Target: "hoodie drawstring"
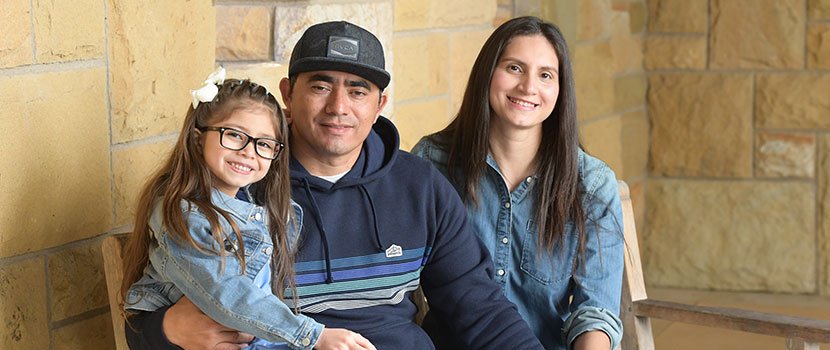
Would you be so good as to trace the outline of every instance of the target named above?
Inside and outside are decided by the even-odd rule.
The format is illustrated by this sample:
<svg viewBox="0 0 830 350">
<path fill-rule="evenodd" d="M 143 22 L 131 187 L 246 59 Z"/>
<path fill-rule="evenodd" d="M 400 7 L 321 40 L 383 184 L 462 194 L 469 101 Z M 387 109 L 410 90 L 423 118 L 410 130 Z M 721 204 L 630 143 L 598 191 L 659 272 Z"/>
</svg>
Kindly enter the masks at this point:
<svg viewBox="0 0 830 350">
<path fill-rule="evenodd" d="M 320 231 L 321 240 L 323 245 L 326 268 L 326 283 L 333 283 L 330 254 L 326 231 L 321 218 L 317 204 L 311 192 L 308 180 L 304 177 L 303 180 L 304 188 L 311 204 L 312 213 L 316 223 Z"/>
<path fill-rule="evenodd" d="M 368 191 L 363 184 L 359 185 L 359 186 L 367 198 L 371 208 L 373 221 L 374 235 L 376 240 L 377 248 L 379 252 L 384 252 L 383 246 L 380 239 L 378 225 L 377 216 L 374 204 L 372 199 Z"/>
</svg>

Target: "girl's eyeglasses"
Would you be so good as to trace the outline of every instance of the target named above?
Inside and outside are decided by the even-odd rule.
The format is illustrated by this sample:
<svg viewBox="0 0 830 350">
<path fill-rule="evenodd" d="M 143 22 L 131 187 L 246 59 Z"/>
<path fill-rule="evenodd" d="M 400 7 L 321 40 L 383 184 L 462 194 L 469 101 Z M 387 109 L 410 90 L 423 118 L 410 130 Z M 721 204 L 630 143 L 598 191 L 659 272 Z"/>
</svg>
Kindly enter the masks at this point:
<svg viewBox="0 0 830 350">
<path fill-rule="evenodd" d="M 236 151 L 241 150 L 247 146 L 250 142 L 254 143 L 255 153 L 259 156 L 266 159 L 272 160 L 276 159 L 285 147 L 284 143 L 276 139 L 264 137 L 262 138 L 256 138 L 249 135 L 242 131 L 233 128 L 217 127 L 197 127 L 197 129 L 203 132 L 208 131 L 218 131 L 220 134 L 220 145 L 227 149 Z"/>
</svg>

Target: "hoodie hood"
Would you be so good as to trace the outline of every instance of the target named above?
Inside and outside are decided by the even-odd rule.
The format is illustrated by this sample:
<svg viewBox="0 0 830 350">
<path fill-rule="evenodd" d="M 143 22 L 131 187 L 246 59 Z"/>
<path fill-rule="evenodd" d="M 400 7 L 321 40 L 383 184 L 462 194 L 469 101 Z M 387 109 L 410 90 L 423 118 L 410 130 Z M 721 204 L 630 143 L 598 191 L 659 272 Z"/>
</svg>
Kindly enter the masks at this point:
<svg viewBox="0 0 830 350">
<path fill-rule="evenodd" d="M 307 181 L 310 187 L 323 191 L 336 190 L 340 188 L 356 186 L 374 181 L 388 173 L 397 156 L 400 140 L 397 130 L 389 119 L 380 115 L 362 146 L 360 155 L 350 171 L 337 182 L 333 184 L 323 179 L 311 175 L 293 155 L 290 159 L 290 173 L 292 186 L 297 186 Z"/>
</svg>

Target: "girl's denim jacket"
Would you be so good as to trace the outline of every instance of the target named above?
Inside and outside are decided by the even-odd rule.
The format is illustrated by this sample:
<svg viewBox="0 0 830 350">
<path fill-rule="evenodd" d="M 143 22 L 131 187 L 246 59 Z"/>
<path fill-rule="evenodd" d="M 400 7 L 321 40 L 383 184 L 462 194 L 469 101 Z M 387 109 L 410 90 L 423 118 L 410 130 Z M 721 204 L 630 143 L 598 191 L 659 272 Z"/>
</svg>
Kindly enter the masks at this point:
<svg viewBox="0 0 830 350">
<path fill-rule="evenodd" d="M 188 202 L 182 202 L 182 208 L 192 239 L 201 247 L 202 251 L 170 234 L 162 224 L 162 209 L 159 203 L 155 207 L 149 223 L 153 236 L 149 251 L 150 262 L 144 271 L 144 276 L 132 286 L 126 297 L 125 308 L 134 311 L 152 311 L 171 305 L 186 295 L 197 307 L 214 320 L 228 327 L 251 333 L 259 339 L 252 343 L 252 348 L 277 348 L 312 349 L 323 329 L 323 325 L 304 315 L 294 314 L 291 309 L 271 292 L 271 274 L 270 261 L 274 248 L 267 227 L 265 208 L 229 196 L 218 190 L 212 190 L 212 204 L 229 213 L 241 232 L 244 244 L 245 267 L 241 266 L 233 252 L 239 245 L 229 224 L 220 218 L 224 232 L 230 232 L 228 240 L 224 244 L 225 255 L 223 259 L 217 252 L 217 245 L 213 238 L 210 224 L 202 212 Z M 301 222 L 302 212 L 300 207 L 292 201 L 297 222 Z M 296 234 L 291 223 L 289 229 L 290 241 L 296 241 Z M 288 344 L 268 344 L 285 342 Z"/>
<path fill-rule="evenodd" d="M 486 158 L 487 166 L 477 187 L 478 205 L 466 203 L 468 216 L 474 224 L 478 235 L 490 252 L 496 268 L 495 278 L 508 298 L 517 305 L 519 311 L 546 349 L 570 349 L 575 338 L 586 331 L 599 330 L 608 334 L 614 348 L 621 340 L 622 324 L 619 318 L 624 246 L 621 205 L 615 173 L 599 159 L 590 156 L 579 149 L 578 164 L 583 208 L 587 219 L 586 225 L 587 233 L 584 260 L 578 267 L 574 268 L 577 257 L 577 232 L 573 222 L 566 222 L 564 241 L 550 250 L 540 249 L 534 214 L 535 195 L 537 178 L 531 175 L 510 193 L 502 178 L 499 168 L 490 154 Z M 413 153 L 432 162 L 443 174 L 447 175 L 447 152 L 439 146 L 432 135 L 421 140 L 413 149 Z"/>
</svg>

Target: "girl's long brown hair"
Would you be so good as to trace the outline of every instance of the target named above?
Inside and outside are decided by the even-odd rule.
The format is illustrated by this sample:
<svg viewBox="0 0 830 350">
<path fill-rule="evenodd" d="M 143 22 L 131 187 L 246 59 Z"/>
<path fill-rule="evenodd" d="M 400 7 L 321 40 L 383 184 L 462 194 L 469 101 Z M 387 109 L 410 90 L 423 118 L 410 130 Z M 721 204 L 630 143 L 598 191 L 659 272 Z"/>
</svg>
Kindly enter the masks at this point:
<svg viewBox="0 0 830 350">
<path fill-rule="evenodd" d="M 162 206 L 162 223 L 168 233 L 202 251 L 210 251 L 225 257 L 224 242 L 230 239 L 229 232 L 224 232 L 220 223 L 220 218 L 230 224 L 239 247 L 234 253 L 241 265 L 245 264 L 243 242 L 240 231 L 228 213 L 211 204 L 212 177 L 202 154 L 198 136 L 195 132 L 197 127 L 211 126 L 222 121 L 238 110 L 264 109 L 270 112 L 276 129 L 276 135 L 287 146 L 288 129 L 282 110 L 274 96 L 263 87 L 248 80 L 229 80 L 220 85 L 218 94 L 211 102 L 201 103 L 195 108 L 189 107 L 175 146 L 161 168 L 149 178 L 139 196 L 134 228 L 123 251 L 124 271 L 120 294 L 122 304 L 131 285 L 140 279 L 149 261 L 149 248 L 153 238 L 149 222 L 155 206 Z M 285 288 L 294 288 L 293 254 L 287 236 L 287 218 L 294 213 L 290 208 L 290 182 L 288 176 L 288 150 L 283 150 L 271 166 L 263 179 L 259 181 L 253 198 L 254 202 L 264 207 L 268 215 L 269 233 L 276 249 L 271 259 L 272 275 L 272 291 L 280 298 L 285 297 Z M 212 229 L 213 238 L 218 248 L 198 246 L 189 232 L 181 205 L 183 201 L 196 208 L 207 217 Z M 235 271 L 228 271 L 224 273 L 238 273 Z"/>
<path fill-rule="evenodd" d="M 477 204 L 476 192 L 477 184 L 486 166 L 486 157 L 489 151 L 490 120 L 494 115 L 490 105 L 489 96 L 490 83 L 498 62 L 504 50 L 514 37 L 539 35 L 547 39 L 554 48 L 559 61 L 560 90 L 557 102 L 551 114 L 542 124 L 543 136 L 537 152 L 538 162 L 536 172 L 538 176 L 535 213 L 540 245 L 551 250 L 562 237 L 566 220 L 571 219 L 576 226 L 579 235 L 578 252 L 584 253 L 586 227 L 585 216 L 581 201 L 578 171 L 578 151 L 580 147 L 576 118 L 576 105 L 573 72 L 566 43 L 562 34 L 556 26 L 535 17 L 528 16 L 513 19 L 499 26 L 484 44 L 473 66 L 460 109 L 453 121 L 438 134 L 445 136 L 437 139 L 447 140 L 448 156 L 448 167 L 451 179 L 461 191 L 462 199 Z"/>
</svg>

